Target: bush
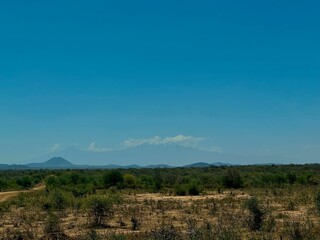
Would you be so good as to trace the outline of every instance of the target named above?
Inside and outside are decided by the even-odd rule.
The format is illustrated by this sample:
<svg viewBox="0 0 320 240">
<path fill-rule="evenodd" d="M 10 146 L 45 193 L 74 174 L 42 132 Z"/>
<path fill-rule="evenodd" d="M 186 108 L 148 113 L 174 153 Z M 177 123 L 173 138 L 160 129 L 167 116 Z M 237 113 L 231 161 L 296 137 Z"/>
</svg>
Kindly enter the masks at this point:
<svg viewBox="0 0 320 240">
<path fill-rule="evenodd" d="M 46 205 L 43 207 L 50 209 L 50 207 L 58 211 L 62 211 L 66 209 L 70 204 L 69 203 L 69 198 L 65 192 L 59 191 L 53 191 L 51 194 L 50 202 L 46 202 Z"/>
<path fill-rule="evenodd" d="M 30 188 L 32 186 L 32 182 L 30 177 L 28 176 L 24 176 L 21 178 L 17 179 L 17 181 L 16 181 L 18 185 L 19 185 L 26 189 Z"/>
<path fill-rule="evenodd" d="M 318 239 L 318 235 L 314 233 L 313 232 L 314 226 L 310 220 L 308 219 L 297 219 L 291 222 L 286 222 L 284 223 L 284 227 L 285 235 L 287 235 L 287 239 L 291 240 L 295 240 L 314 239 Z"/>
<path fill-rule="evenodd" d="M 63 234 L 63 230 L 61 224 L 61 220 L 56 214 L 52 213 L 50 213 L 47 220 L 45 222 L 44 231 L 45 235 L 61 235 Z"/>
<path fill-rule="evenodd" d="M 139 220 L 135 217 L 133 217 L 131 218 L 132 228 L 133 232 L 134 231 L 139 229 L 141 224 Z"/>
<path fill-rule="evenodd" d="M 124 183 L 125 187 L 130 188 L 136 188 L 136 177 L 134 175 L 130 174 L 125 174 L 123 178 L 124 178 Z"/>
<path fill-rule="evenodd" d="M 174 190 L 175 194 L 175 195 L 180 196 L 186 196 L 187 194 L 187 190 L 185 186 L 183 185 L 176 185 Z"/>
<path fill-rule="evenodd" d="M 151 231 L 150 235 L 150 239 L 159 240 L 169 240 L 167 239 L 174 240 L 178 240 L 183 239 L 180 232 L 176 230 L 174 226 L 172 225 L 163 225 L 158 229 Z"/>
<path fill-rule="evenodd" d="M 320 215 L 320 191 L 318 191 L 315 198 L 315 206 L 318 214 Z"/>
<path fill-rule="evenodd" d="M 249 212 L 250 214 L 248 218 L 248 225 L 251 230 L 256 231 L 261 229 L 265 215 L 265 211 L 260 204 L 257 198 L 253 197 L 252 197 L 245 202 L 245 206 Z"/>
<path fill-rule="evenodd" d="M 105 187 L 108 188 L 114 186 L 119 187 L 123 184 L 124 180 L 123 174 L 120 171 L 116 170 L 110 170 L 112 171 L 107 171 L 103 176 L 103 182 Z"/>
<path fill-rule="evenodd" d="M 197 196 L 200 195 L 201 190 L 200 189 L 199 185 L 195 183 L 191 183 L 188 187 L 188 191 L 189 195 L 193 196 Z"/>
<path fill-rule="evenodd" d="M 217 220 L 216 224 L 214 225 L 212 230 L 213 234 L 211 234 L 215 237 L 209 238 L 204 238 L 207 239 L 228 240 L 240 240 L 242 239 L 241 234 L 242 221 L 241 216 L 237 215 L 235 215 L 233 211 L 228 211 L 232 209 L 225 209 L 222 214 L 219 214 Z M 209 232 L 210 233 L 210 229 Z"/>
<path fill-rule="evenodd" d="M 91 196 L 88 200 L 87 205 L 89 222 L 92 227 L 103 227 L 105 226 L 105 222 L 110 219 L 113 215 L 114 214 L 113 209 L 113 202 L 109 199 L 103 196 L 99 196 L 95 195 L 96 196 Z"/>
<path fill-rule="evenodd" d="M 236 188 L 234 189 L 242 188 L 243 186 L 243 180 L 238 170 L 233 168 L 228 170 L 224 177 L 223 175 L 222 182 L 224 186 L 224 187 L 229 188 Z"/>
<path fill-rule="evenodd" d="M 103 238 L 96 230 L 92 229 L 88 230 L 90 231 L 83 233 L 85 234 L 78 235 L 76 239 L 81 240 L 102 240 Z"/>
</svg>

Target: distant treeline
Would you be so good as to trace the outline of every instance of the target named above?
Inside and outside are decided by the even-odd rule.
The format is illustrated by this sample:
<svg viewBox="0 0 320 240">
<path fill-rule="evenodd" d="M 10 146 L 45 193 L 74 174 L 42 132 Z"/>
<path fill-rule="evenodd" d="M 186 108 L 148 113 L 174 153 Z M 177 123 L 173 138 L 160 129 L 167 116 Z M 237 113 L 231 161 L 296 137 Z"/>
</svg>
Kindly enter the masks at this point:
<svg viewBox="0 0 320 240">
<path fill-rule="evenodd" d="M 205 190 L 218 190 L 235 188 L 283 187 L 289 185 L 297 184 L 302 185 L 318 185 L 320 182 L 320 164 L 310 164 L 308 165 L 271 165 L 220 167 L 192 168 L 139 169 L 124 169 L 102 170 L 14 170 L 0 171 L 0 191 L 17 190 L 31 188 L 42 182 L 46 183 L 47 189 L 54 188 L 58 188 L 68 190 L 76 197 L 82 196 L 100 189 L 108 189 L 110 188 L 140 190 L 150 192 L 162 192 L 173 193 L 179 195 L 196 195 Z"/>
</svg>

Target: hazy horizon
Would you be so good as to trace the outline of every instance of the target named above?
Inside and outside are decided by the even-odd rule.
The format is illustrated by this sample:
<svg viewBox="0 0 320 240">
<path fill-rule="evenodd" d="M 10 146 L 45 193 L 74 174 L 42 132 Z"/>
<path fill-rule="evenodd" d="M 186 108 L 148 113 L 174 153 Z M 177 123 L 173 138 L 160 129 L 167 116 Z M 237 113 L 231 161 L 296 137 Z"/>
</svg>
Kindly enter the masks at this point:
<svg viewBox="0 0 320 240">
<path fill-rule="evenodd" d="M 277 156 L 284 159 L 297 159 L 305 163 L 320 163 L 320 44 L 320 19 L 318 11 L 320 3 L 305 1 L 248 1 L 244 2 L 234 1 L 215 2 L 169 1 L 154 2 L 146 1 L 56 1 L 51 3 L 36 0 L 31 2 L 21 1 L 4 1 L 0 3 L 0 109 L 1 113 L 0 122 L 0 163 L 25 163 L 29 159 L 57 153 L 71 146 L 94 153 L 118 149 L 127 150 L 146 144 L 152 146 L 174 146 L 209 151 L 213 153 L 262 157 Z M 149 166 L 147 157 L 141 161 Z"/>
</svg>

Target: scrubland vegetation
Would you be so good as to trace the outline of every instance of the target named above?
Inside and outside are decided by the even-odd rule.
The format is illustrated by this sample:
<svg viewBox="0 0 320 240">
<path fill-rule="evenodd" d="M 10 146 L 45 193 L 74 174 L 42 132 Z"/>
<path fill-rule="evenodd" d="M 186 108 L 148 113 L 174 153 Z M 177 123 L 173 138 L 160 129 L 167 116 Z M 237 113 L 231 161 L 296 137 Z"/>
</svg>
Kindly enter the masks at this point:
<svg viewBox="0 0 320 240">
<path fill-rule="evenodd" d="M 320 239 L 320 165 L 271 165 L 265 166 L 219 167 L 199 168 L 92 170 L 41 170 L 19 171 L 2 171 L 0 175 L 0 188 L 2 192 L 14 190 L 26 190 L 38 187 L 38 191 L 25 191 L 11 198 L 0 199 L 0 239 L 180 239 L 204 239 L 266 239 Z"/>
</svg>

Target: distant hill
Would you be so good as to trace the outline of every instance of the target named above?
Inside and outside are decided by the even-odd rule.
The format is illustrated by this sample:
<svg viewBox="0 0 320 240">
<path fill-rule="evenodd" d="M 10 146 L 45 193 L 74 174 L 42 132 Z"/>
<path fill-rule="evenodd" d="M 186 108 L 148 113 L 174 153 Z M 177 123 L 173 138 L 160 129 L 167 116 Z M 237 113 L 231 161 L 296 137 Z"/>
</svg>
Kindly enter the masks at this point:
<svg viewBox="0 0 320 240">
<path fill-rule="evenodd" d="M 8 165 L 4 164 L 0 165 L 0 170 L 11 169 L 39 169 L 43 168 L 50 169 L 93 169 L 132 168 L 160 168 L 183 167 L 199 167 L 222 166 L 245 165 L 256 164 L 254 165 L 262 164 L 262 165 L 271 163 L 276 164 L 280 164 L 301 163 L 301 160 L 277 156 L 254 156 L 215 152 L 203 149 L 198 149 L 189 147 L 185 147 L 172 144 L 161 144 L 157 145 L 143 144 L 136 147 L 118 149 L 107 151 L 97 151 L 81 150 L 74 146 L 65 149 L 58 152 L 43 155 L 24 162 L 31 163 L 24 165 Z"/>
<path fill-rule="evenodd" d="M 72 164 L 72 163 L 65 159 L 61 157 L 55 157 L 50 159 L 45 162 L 41 163 L 32 163 L 25 165 L 29 168 L 36 169 L 64 169 L 71 168 L 69 169 L 76 168 L 77 168 L 77 165 Z"/>
<path fill-rule="evenodd" d="M 17 170 L 25 170 L 29 168 L 25 165 L 20 165 L 12 164 L 14 165 L 4 164 L 0 164 L 0 170 L 8 170 L 12 169 Z"/>
<path fill-rule="evenodd" d="M 41 156 L 31 160 L 26 161 L 29 162 L 43 162 L 58 155 L 78 165 L 84 165 L 107 166 L 112 167 L 112 165 L 119 166 L 132 166 L 132 168 L 137 168 L 137 166 L 160 167 L 172 166 L 173 167 L 180 167 L 193 164 L 199 162 L 207 163 L 211 165 L 219 166 L 219 164 L 226 165 L 228 164 L 233 165 L 260 164 L 275 163 L 295 163 L 302 162 L 298 159 L 294 159 L 278 156 L 252 156 L 215 152 L 204 150 L 173 145 L 150 145 L 144 144 L 136 147 L 100 152 L 81 150 L 75 147 L 69 147 L 61 151 Z"/>
<path fill-rule="evenodd" d="M 172 168 L 172 166 L 165 164 L 157 164 L 155 165 L 148 165 L 143 168 Z"/>
<path fill-rule="evenodd" d="M 196 168 L 206 167 L 217 166 L 215 167 L 222 166 L 237 166 L 233 164 L 224 163 L 220 162 L 213 163 L 209 164 L 211 163 L 201 162 L 197 162 L 199 163 L 188 164 L 190 165 L 186 165 L 183 167 Z"/>
<path fill-rule="evenodd" d="M 184 166 L 187 167 L 194 168 L 201 167 L 210 167 L 211 165 L 211 164 L 203 162 L 197 162 L 199 163 L 195 163 Z"/>
<path fill-rule="evenodd" d="M 141 166 L 135 164 L 129 165 L 118 165 L 114 164 L 102 165 L 76 165 L 72 163 L 64 158 L 60 157 L 54 157 L 42 163 L 31 163 L 24 165 L 18 165 L 0 164 L 0 170 L 16 170 L 39 169 L 129 169 L 152 168 L 173 168 L 174 166 L 163 164 L 157 164 L 153 165 Z M 227 166 L 231 164 L 225 164 L 220 162 L 211 164 L 203 162 L 199 162 L 192 164 L 178 167 L 182 167 L 190 168 L 195 167 L 200 167 L 221 166 Z"/>
</svg>

